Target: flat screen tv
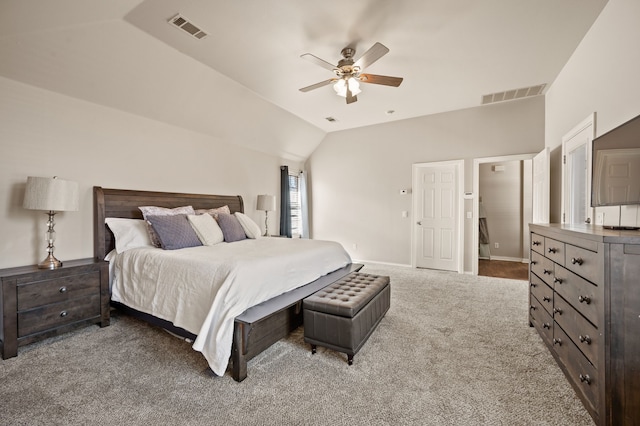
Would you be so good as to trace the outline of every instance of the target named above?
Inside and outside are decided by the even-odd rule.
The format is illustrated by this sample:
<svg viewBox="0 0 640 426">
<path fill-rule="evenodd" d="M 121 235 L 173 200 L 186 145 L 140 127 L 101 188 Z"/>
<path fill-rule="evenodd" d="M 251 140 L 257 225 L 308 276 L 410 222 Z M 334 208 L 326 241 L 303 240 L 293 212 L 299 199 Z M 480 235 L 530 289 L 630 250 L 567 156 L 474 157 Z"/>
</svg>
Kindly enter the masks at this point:
<svg viewBox="0 0 640 426">
<path fill-rule="evenodd" d="M 592 190 L 591 203 L 592 207 L 640 204 L 640 115 L 616 128 L 594 139 L 592 149 Z"/>
</svg>

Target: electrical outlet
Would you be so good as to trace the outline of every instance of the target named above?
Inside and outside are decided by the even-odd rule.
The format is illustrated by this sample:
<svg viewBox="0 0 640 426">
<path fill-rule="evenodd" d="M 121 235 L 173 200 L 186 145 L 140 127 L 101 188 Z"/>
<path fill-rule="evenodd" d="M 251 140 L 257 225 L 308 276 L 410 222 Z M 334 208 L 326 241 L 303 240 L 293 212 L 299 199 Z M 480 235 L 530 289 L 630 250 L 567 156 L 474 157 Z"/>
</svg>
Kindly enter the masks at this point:
<svg viewBox="0 0 640 426">
<path fill-rule="evenodd" d="M 603 225 L 604 223 L 604 212 L 598 212 L 596 215 L 596 225 Z"/>
<path fill-rule="evenodd" d="M 499 243 L 497 242 L 495 243 L 494 244 L 494 248 L 499 249 Z"/>
</svg>

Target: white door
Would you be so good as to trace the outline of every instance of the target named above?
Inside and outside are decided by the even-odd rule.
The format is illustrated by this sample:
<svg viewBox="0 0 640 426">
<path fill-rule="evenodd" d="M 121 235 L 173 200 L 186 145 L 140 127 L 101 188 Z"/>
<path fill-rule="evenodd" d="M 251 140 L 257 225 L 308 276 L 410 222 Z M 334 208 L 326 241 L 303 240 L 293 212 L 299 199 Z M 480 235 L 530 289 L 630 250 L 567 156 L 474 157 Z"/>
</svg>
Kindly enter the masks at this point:
<svg viewBox="0 0 640 426">
<path fill-rule="evenodd" d="M 459 239 L 461 232 L 459 228 L 459 211 L 461 162 L 448 162 L 444 163 L 429 163 L 414 166 L 414 255 L 416 267 L 454 271 L 458 271 L 461 263 L 459 253 L 460 248 Z"/>
<path fill-rule="evenodd" d="M 533 198 L 532 203 L 532 223 L 549 223 L 549 219 L 550 211 L 549 207 L 550 199 L 550 161 L 549 148 L 546 148 L 533 158 L 533 163 L 532 194 Z"/>
<path fill-rule="evenodd" d="M 594 135 L 594 115 L 592 114 L 563 137 L 562 142 L 563 163 L 562 168 L 562 215 L 561 222 L 570 224 L 592 223 L 593 217 L 593 210 L 590 206 L 591 174 L 591 146 Z"/>
</svg>

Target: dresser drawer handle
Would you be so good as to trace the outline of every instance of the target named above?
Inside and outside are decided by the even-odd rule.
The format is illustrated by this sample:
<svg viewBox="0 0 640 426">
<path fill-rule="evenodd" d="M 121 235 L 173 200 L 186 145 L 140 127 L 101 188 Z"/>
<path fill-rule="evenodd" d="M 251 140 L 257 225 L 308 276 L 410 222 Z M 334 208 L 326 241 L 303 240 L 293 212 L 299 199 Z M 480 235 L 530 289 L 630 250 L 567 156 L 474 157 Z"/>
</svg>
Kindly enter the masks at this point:
<svg viewBox="0 0 640 426">
<path fill-rule="evenodd" d="M 580 342 L 583 343 L 587 343 L 589 346 L 591 343 L 591 338 L 587 335 L 580 335 L 579 338 Z"/>
<path fill-rule="evenodd" d="M 582 303 L 590 304 L 591 300 L 590 297 L 586 296 L 583 296 L 581 294 L 578 298 L 579 302 Z"/>
<path fill-rule="evenodd" d="M 551 299 L 552 298 L 545 296 L 543 297 L 543 301 L 548 302 L 552 301 L 551 300 Z"/>
<path fill-rule="evenodd" d="M 60 313 L 60 317 L 64 318 L 65 317 L 69 314 L 68 313 L 67 311 L 63 311 Z"/>
<path fill-rule="evenodd" d="M 534 261 L 529 262 L 532 264 L 530 265 L 536 265 L 538 262 L 534 260 Z"/>
<path fill-rule="evenodd" d="M 562 278 L 554 277 L 553 282 L 554 280 L 554 283 L 562 284 L 563 283 L 563 279 Z"/>
<path fill-rule="evenodd" d="M 533 241 L 533 245 L 536 246 L 542 245 L 541 244 L 541 242 L 539 241 Z"/>
<path fill-rule="evenodd" d="M 551 247 L 548 249 L 548 253 L 554 254 L 558 252 L 558 249 L 553 247 Z"/>
<path fill-rule="evenodd" d="M 59 292 L 61 293 L 65 293 L 67 292 L 67 288 L 66 286 L 62 286 L 61 288 L 60 286 Z"/>
<path fill-rule="evenodd" d="M 543 269 L 543 274 L 551 275 L 552 273 L 552 271 L 551 270 Z"/>
<path fill-rule="evenodd" d="M 543 328 L 550 329 L 550 324 L 548 323 L 543 323 Z"/>
<path fill-rule="evenodd" d="M 579 258 L 573 258 L 571 259 L 571 263 L 575 265 L 582 265 L 583 263 L 583 259 L 578 257 Z"/>
<path fill-rule="evenodd" d="M 530 309 L 532 310 L 536 310 L 538 308 L 536 306 L 532 305 L 530 305 Z"/>
<path fill-rule="evenodd" d="M 556 345 L 556 344 L 560 346 L 562 345 L 562 342 L 560 338 L 554 338 L 553 340 L 553 344 Z"/>
<path fill-rule="evenodd" d="M 537 287 L 537 284 L 534 283 L 530 283 L 530 286 L 533 288 Z"/>
<path fill-rule="evenodd" d="M 559 314 L 557 315 L 562 315 L 562 310 L 559 308 L 555 308 L 554 307 L 553 312 Z"/>
<path fill-rule="evenodd" d="M 580 374 L 579 377 L 581 382 L 585 383 L 589 385 L 591 384 L 591 379 L 589 375 L 587 373 L 586 375 Z"/>
</svg>

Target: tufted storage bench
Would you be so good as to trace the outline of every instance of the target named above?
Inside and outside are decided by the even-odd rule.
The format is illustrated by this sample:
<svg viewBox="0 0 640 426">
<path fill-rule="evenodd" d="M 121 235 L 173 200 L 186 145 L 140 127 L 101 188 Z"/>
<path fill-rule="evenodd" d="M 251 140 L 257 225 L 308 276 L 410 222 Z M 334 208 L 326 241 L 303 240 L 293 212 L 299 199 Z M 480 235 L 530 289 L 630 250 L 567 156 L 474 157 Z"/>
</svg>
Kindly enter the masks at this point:
<svg viewBox="0 0 640 426">
<path fill-rule="evenodd" d="M 353 357 L 366 341 L 390 307 L 390 280 L 388 276 L 381 276 L 355 272 L 346 276 L 303 300 L 304 341 L 311 344 L 312 353 L 316 352 L 317 344 L 347 354 L 349 366 L 353 363 Z"/>
</svg>

